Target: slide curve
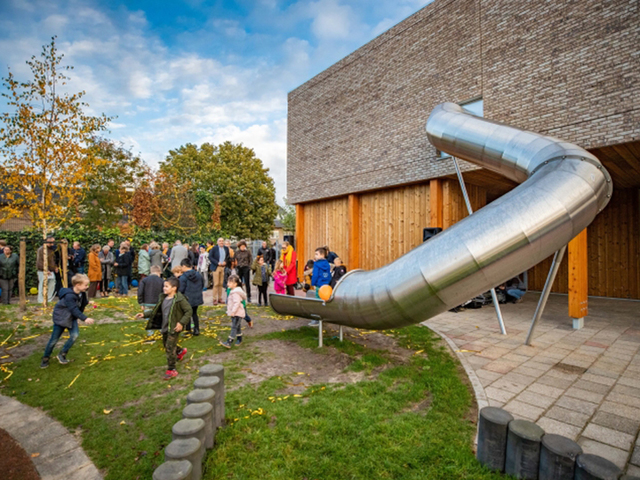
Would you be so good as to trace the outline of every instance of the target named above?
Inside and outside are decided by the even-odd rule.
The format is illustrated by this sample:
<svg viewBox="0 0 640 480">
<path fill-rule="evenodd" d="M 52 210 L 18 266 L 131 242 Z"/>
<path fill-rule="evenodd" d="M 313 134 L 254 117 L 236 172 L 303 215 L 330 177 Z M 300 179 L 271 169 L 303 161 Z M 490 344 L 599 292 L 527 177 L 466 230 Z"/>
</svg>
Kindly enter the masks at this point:
<svg viewBox="0 0 640 480">
<path fill-rule="evenodd" d="M 469 114 L 456 104 L 444 103 L 434 108 L 426 124 L 428 139 L 437 149 L 498 173 L 519 183 L 516 188 L 382 268 L 370 271 L 354 270 L 345 275 L 337 285 L 328 301 L 274 294 L 270 295 L 271 305 L 276 312 L 359 328 L 376 329 L 395 328 L 418 323 L 450 309 L 512 278 L 550 256 L 588 226 L 609 201 L 612 193 L 611 177 L 596 157 L 578 146 L 550 137 L 518 129 Z"/>
</svg>

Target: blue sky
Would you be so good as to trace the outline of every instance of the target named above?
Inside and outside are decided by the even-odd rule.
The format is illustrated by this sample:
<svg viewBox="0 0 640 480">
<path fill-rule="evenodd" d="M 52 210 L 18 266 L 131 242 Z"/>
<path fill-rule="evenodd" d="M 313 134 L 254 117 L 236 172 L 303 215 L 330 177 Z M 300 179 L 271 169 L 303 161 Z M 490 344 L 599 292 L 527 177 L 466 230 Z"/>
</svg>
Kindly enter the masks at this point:
<svg viewBox="0 0 640 480">
<path fill-rule="evenodd" d="M 85 90 L 89 113 L 116 116 L 106 137 L 122 142 L 155 167 L 170 150 L 185 144 L 219 143 L 228 140 L 253 148 L 269 169 L 276 184 L 278 202 L 286 195 L 286 131 L 287 93 L 427 4 L 431 0 L 402 0 L 374 2 L 367 0 L 302 0 L 180 1 L 0 0 L 0 76 L 6 76 L 9 66 L 18 79 L 30 77 L 25 60 L 40 53 L 41 47 L 57 34 L 59 51 L 65 54 L 65 63 L 73 66 L 70 85 L 72 91 Z"/>
</svg>

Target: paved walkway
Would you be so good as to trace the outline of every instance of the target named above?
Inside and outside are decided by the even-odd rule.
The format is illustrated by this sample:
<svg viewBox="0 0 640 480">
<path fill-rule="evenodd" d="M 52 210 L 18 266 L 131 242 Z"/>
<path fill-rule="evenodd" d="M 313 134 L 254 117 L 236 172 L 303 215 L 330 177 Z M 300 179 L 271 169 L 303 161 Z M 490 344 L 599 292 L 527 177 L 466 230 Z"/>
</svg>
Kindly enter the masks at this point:
<svg viewBox="0 0 640 480">
<path fill-rule="evenodd" d="M 37 409 L 25 405 L 10 397 L 0 395 L 0 427 L 6 431 L 24 448 L 28 455 L 39 454 L 31 459 L 35 467 L 43 480 L 102 480 L 102 475 L 84 452 L 74 437 L 65 427 Z"/>
<path fill-rule="evenodd" d="M 458 354 L 474 386 L 480 409 L 487 405 L 502 407 L 518 418 L 534 421 L 547 432 L 560 434 L 576 440 L 585 452 L 603 456 L 626 470 L 626 474 L 640 476 L 640 332 L 640 302 L 597 298 L 589 298 L 589 314 L 585 319 L 585 328 L 572 330 L 571 320 L 567 315 L 567 296 L 551 295 L 542 319 L 537 325 L 532 346 L 523 345 L 540 295 L 530 292 L 520 304 L 501 305 L 508 335 L 501 335 L 493 306 L 456 313 L 448 312 L 423 323 L 445 338 Z"/>
</svg>

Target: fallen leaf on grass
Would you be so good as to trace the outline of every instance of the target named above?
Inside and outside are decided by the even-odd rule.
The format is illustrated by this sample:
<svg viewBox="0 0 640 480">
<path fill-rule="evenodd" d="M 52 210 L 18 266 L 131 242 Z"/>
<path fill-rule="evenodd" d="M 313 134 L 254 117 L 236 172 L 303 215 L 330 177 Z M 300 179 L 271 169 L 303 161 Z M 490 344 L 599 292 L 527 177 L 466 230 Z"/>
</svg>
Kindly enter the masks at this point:
<svg viewBox="0 0 640 480">
<path fill-rule="evenodd" d="M 31 458 L 36 458 L 41 455 L 39 454 L 41 453 L 33 453 L 32 455 L 31 453 Z"/>
<path fill-rule="evenodd" d="M 126 423 L 124 420 L 120 422 L 120 425 L 125 425 Z"/>
<path fill-rule="evenodd" d="M 106 415 L 110 414 L 113 410 L 111 409 L 105 409 L 104 408 L 103 413 Z"/>
</svg>

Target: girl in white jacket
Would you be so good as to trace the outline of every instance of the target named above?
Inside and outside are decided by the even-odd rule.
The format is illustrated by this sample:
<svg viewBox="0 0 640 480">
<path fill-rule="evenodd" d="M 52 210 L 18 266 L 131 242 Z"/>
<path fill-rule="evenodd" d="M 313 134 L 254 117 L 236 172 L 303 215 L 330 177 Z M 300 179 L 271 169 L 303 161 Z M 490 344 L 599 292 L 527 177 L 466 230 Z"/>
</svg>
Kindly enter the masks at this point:
<svg viewBox="0 0 640 480">
<path fill-rule="evenodd" d="M 242 341 L 241 322 L 245 317 L 246 313 L 243 302 L 247 298 L 244 290 L 239 286 L 240 280 L 237 275 L 231 275 L 228 279 L 228 287 L 231 289 L 227 299 L 227 315 L 231 317 L 232 325 L 231 331 L 229 337 L 226 342 L 220 342 L 221 345 L 227 348 L 231 348 L 233 344 L 240 345 Z"/>
</svg>

